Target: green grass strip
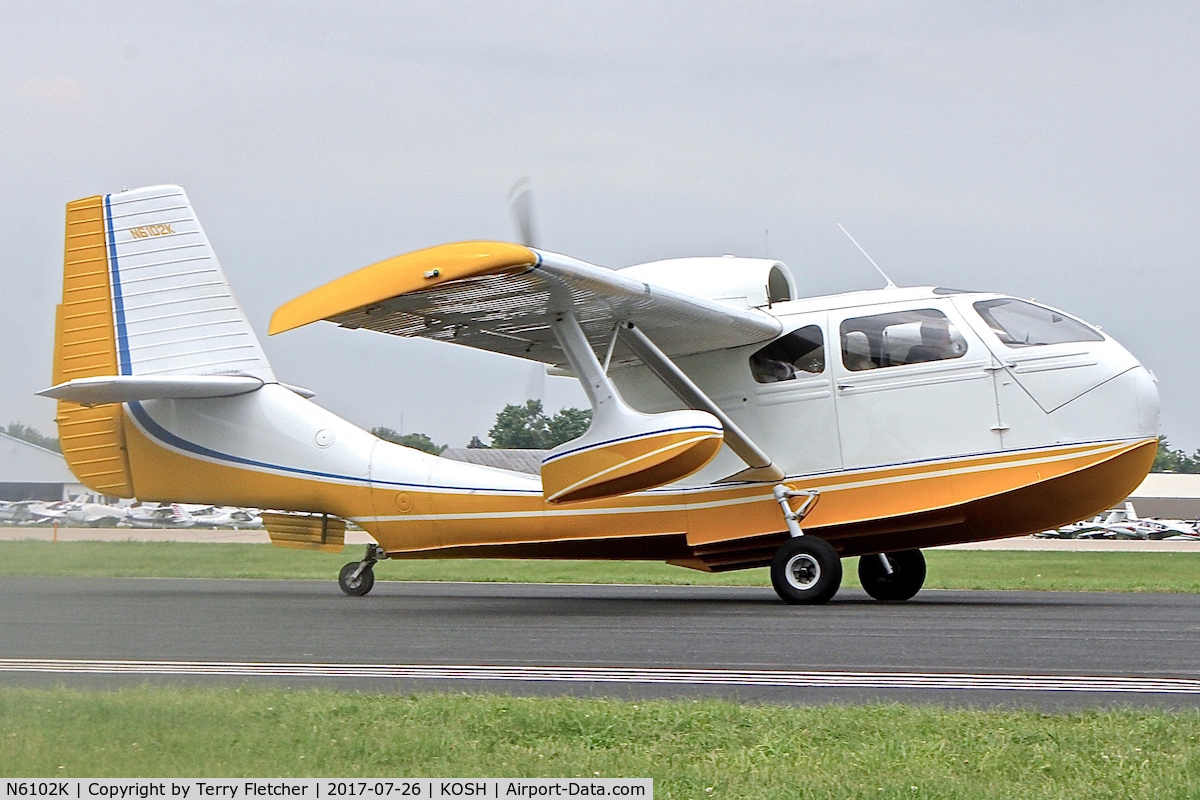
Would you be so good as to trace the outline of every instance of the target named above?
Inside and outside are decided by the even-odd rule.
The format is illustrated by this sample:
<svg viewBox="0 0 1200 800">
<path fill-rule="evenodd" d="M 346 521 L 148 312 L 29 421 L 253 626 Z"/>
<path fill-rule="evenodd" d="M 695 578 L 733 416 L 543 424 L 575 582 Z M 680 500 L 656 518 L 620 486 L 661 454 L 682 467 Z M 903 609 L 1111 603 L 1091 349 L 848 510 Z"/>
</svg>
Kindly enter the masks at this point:
<svg viewBox="0 0 1200 800">
<path fill-rule="evenodd" d="M 357 546 L 336 554 L 283 549 L 259 544 L 222 544 L 166 542 L 52 542 L 26 541 L 0 541 L 0 576 L 247 578 L 335 580 L 341 565 L 360 556 Z M 1200 592 L 1200 553 L 1093 553 L 927 550 L 928 588 L 1160 592 Z M 713 575 L 651 562 L 554 561 L 470 559 L 429 561 L 409 560 L 380 562 L 375 569 L 378 580 L 586 583 L 770 586 L 765 568 Z M 845 586 L 856 585 L 855 559 L 845 560 Z"/>
<path fill-rule="evenodd" d="M 649 701 L 452 694 L 382 695 L 319 690 L 168 688 L 142 687 L 111 691 L 0 689 L 0 774 L 11 777 L 149 777 L 388 776 L 435 777 L 653 777 L 656 798 L 963 798 L 1148 798 L 1169 800 L 1200 797 L 1200 711 L 1123 710 L 1053 714 L 1005 710 L 957 710 L 899 705 L 792 707 L 748 705 L 722 701 Z"/>
</svg>

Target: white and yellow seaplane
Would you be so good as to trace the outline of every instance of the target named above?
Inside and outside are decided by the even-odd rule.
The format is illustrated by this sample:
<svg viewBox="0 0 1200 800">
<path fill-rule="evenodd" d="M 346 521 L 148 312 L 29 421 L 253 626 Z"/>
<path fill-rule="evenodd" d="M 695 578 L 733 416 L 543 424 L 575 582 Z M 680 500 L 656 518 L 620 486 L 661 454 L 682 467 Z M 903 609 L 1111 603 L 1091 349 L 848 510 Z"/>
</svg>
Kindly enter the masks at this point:
<svg viewBox="0 0 1200 800">
<path fill-rule="evenodd" d="M 421 337 L 532 360 L 579 378 L 594 413 L 587 433 L 548 452 L 537 476 L 451 461 L 381 440 L 310 401 L 311 393 L 278 380 L 236 299 L 182 188 L 161 185 L 84 199 L 67 204 L 63 300 L 57 310 L 53 397 L 64 455 L 78 478 L 96 492 L 151 501 L 260 507 L 276 545 L 340 550 L 347 520 L 367 530 L 377 543 L 343 569 L 338 583 L 348 595 L 367 594 L 378 559 L 481 557 L 657 560 L 702 571 L 770 566 L 774 587 L 788 603 L 824 603 L 840 588 L 843 557 L 856 556 L 863 588 L 880 601 L 910 599 L 925 581 L 924 547 L 1014 536 L 1056 527 L 1098 513 L 1125 498 L 1147 474 L 1156 452 L 1159 408 L 1155 379 L 1133 356 L 1099 329 L 1050 307 L 1000 294 L 924 288 L 889 288 L 801 298 L 786 266 L 771 259 L 723 257 L 673 259 L 612 270 L 524 245 L 487 241 L 448 244 L 390 258 L 330 282 L 279 307 L 269 323 L 272 335 L 325 319 L 347 328 Z"/>
</svg>

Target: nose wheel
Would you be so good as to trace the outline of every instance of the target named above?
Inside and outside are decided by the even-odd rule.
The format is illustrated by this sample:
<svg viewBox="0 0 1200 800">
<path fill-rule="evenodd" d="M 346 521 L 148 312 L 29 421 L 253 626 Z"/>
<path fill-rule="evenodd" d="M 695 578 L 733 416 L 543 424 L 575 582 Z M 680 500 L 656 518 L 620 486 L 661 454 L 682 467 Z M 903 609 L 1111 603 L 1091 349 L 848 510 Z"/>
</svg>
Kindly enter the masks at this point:
<svg viewBox="0 0 1200 800">
<path fill-rule="evenodd" d="M 842 578 L 842 565 L 836 550 L 827 542 L 815 536 L 805 535 L 790 539 L 781 546 L 771 565 L 771 577 L 773 586 L 781 599 L 790 604 L 821 604 L 829 601 L 839 589 Z"/>
<path fill-rule="evenodd" d="M 911 598 L 922 588 L 926 575 L 926 566 L 924 557 L 920 550 L 910 550 L 891 553 L 864 555 L 859 558 L 858 573 L 862 586 L 871 597 L 879 601 L 892 602 L 904 601 Z"/>
<path fill-rule="evenodd" d="M 365 557 L 359 562 L 350 562 L 341 569 L 338 580 L 339 587 L 346 595 L 356 597 L 363 596 L 369 593 L 373 587 L 375 580 L 373 567 L 378 561 L 388 558 L 387 554 L 376 543 L 367 546 Z"/>
</svg>

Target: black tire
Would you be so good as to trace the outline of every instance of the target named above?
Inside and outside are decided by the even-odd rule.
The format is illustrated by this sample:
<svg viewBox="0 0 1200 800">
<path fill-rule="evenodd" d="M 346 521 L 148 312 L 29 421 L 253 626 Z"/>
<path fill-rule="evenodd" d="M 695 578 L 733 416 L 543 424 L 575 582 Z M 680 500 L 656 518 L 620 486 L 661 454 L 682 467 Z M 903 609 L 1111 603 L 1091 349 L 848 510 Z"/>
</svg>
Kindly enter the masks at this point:
<svg viewBox="0 0 1200 800">
<path fill-rule="evenodd" d="M 836 550 L 826 541 L 815 536 L 805 535 L 790 539 L 781 546 L 771 565 L 771 575 L 772 583 L 779 597 L 789 604 L 820 604 L 828 602 L 837 592 L 842 579 L 842 564 Z"/>
<path fill-rule="evenodd" d="M 347 595 L 355 597 L 363 596 L 369 593 L 373 587 L 375 580 L 372 567 L 368 567 L 362 570 L 358 577 L 352 581 L 351 576 L 358 568 L 361 562 L 350 562 L 340 570 L 338 582 L 340 589 Z"/>
<path fill-rule="evenodd" d="M 910 550 L 884 554 L 892 568 L 892 574 L 888 576 L 878 554 L 864 555 L 860 557 L 858 567 L 859 578 L 863 587 L 872 598 L 886 602 L 896 602 L 905 601 L 915 596 L 922 587 L 926 576 L 926 562 L 920 550 Z"/>
</svg>

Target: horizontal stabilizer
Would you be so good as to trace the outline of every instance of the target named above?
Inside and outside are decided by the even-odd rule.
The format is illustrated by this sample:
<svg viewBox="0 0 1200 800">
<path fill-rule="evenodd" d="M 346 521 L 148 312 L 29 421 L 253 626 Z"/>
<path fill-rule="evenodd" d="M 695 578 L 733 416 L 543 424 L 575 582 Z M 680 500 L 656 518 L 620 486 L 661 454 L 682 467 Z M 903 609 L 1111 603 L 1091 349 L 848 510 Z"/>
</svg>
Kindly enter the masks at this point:
<svg viewBox="0 0 1200 800">
<path fill-rule="evenodd" d="M 234 396 L 255 391 L 265 384 L 261 379 L 247 376 L 124 376 L 109 375 L 73 379 L 37 393 L 42 396 L 73 402 L 86 406 L 160 399 L 196 399 Z"/>
</svg>

